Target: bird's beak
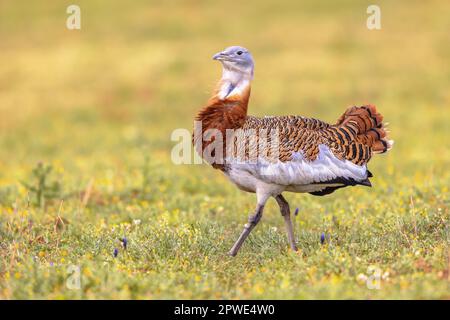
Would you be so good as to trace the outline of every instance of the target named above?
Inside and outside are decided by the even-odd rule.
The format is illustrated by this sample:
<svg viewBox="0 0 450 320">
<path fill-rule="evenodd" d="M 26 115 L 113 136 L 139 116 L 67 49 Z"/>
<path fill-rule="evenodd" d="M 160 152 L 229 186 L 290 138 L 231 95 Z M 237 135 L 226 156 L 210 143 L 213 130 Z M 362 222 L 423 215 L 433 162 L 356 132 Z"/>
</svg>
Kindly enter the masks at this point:
<svg viewBox="0 0 450 320">
<path fill-rule="evenodd" d="M 226 54 L 223 52 L 218 52 L 220 53 L 216 53 L 213 57 L 213 60 L 226 60 L 228 58 L 227 54 Z"/>
</svg>

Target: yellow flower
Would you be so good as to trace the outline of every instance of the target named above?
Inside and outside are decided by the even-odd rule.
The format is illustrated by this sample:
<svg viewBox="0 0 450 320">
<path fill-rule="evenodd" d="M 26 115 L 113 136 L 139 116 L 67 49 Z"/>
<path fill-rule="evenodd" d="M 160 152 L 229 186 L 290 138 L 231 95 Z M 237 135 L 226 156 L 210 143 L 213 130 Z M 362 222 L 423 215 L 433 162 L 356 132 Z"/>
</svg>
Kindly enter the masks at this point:
<svg viewBox="0 0 450 320">
<path fill-rule="evenodd" d="M 285 276 L 284 276 L 282 281 L 281 284 L 281 288 L 284 289 L 288 288 L 290 284 L 289 278 Z"/>
<path fill-rule="evenodd" d="M 83 275 L 87 276 L 88 277 L 92 276 L 92 273 L 90 269 L 88 268 L 84 268 L 83 271 Z"/>
<path fill-rule="evenodd" d="M 257 294 L 261 294 L 264 293 L 264 289 L 261 285 L 257 284 L 254 286 L 255 293 L 256 292 Z"/>
</svg>

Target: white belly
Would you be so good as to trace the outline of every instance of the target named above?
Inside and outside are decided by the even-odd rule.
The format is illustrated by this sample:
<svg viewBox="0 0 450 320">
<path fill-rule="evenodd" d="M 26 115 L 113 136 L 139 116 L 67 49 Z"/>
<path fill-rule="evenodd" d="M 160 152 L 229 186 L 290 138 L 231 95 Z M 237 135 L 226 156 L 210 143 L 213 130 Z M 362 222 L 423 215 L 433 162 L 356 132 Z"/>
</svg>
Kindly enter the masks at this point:
<svg viewBox="0 0 450 320">
<path fill-rule="evenodd" d="M 263 193 L 270 194 L 268 195 L 274 196 L 278 195 L 285 191 L 297 193 L 301 193 L 316 192 L 324 190 L 327 187 L 333 187 L 342 186 L 342 184 L 335 183 L 333 184 L 315 184 L 293 185 L 281 185 L 277 184 L 269 183 L 262 181 L 245 170 L 235 168 L 231 168 L 226 174 L 229 179 L 233 183 L 240 189 L 244 191 L 254 193 L 258 190 Z"/>
<path fill-rule="evenodd" d="M 284 191 L 296 192 L 300 193 L 305 192 L 315 192 L 324 190 L 327 187 L 334 187 L 343 186 L 343 183 L 331 183 L 332 179 L 340 178 L 353 179 L 356 181 L 361 181 L 367 178 L 367 169 L 365 165 L 361 166 L 354 164 L 347 160 L 340 160 L 335 157 L 325 145 L 319 145 L 319 157 L 314 161 L 308 161 L 303 158 L 301 154 L 296 154 L 292 161 L 271 163 L 261 159 L 254 163 L 243 163 L 233 162 L 233 159 L 228 159 L 229 166 L 226 174 L 232 182 L 242 190 L 250 192 L 266 192 L 272 195 L 277 195 Z"/>
<path fill-rule="evenodd" d="M 226 173 L 225 173 L 230 180 L 232 182 L 240 189 L 244 191 L 251 192 L 257 192 L 257 191 L 272 195 L 273 196 L 280 194 L 286 190 L 286 186 L 270 183 L 265 182 L 260 179 L 245 169 L 235 168 L 232 165 Z"/>
</svg>

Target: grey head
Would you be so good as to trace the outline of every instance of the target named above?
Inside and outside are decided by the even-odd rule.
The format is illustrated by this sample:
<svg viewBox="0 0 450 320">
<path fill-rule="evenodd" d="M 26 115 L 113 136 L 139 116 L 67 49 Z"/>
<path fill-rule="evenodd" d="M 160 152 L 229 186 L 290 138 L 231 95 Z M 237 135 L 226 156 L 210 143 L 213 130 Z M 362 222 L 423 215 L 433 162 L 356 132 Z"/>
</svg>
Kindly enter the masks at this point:
<svg viewBox="0 0 450 320">
<path fill-rule="evenodd" d="M 225 71 L 237 72 L 248 75 L 251 77 L 253 76 L 254 63 L 253 58 L 250 52 L 246 48 L 239 46 L 230 46 L 224 50 L 214 55 L 213 58 L 215 60 L 219 60 L 222 64 Z"/>
</svg>

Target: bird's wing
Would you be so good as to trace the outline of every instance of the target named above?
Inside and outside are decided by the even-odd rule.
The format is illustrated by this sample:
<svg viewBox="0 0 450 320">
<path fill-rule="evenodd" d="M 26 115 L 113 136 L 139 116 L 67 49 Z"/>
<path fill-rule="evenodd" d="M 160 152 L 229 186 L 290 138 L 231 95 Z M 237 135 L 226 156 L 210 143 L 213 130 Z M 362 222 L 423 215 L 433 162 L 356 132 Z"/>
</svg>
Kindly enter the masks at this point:
<svg viewBox="0 0 450 320">
<path fill-rule="evenodd" d="M 381 122 L 382 118 L 376 111 L 374 107 L 366 106 L 349 108 L 334 126 L 319 120 L 297 116 L 269 117 L 260 118 L 248 117 L 241 131 L 235 134 L 237 141 L 247 141 L 234 147 L 234 160 L 238 159 L 233 165 L 249 172 L 263 181 L 283 185 L 327 184 L 332 183 L 347 185 L 361 184 L 370 185 L 368 178 L 370 174 L 366 165 L 373 153 L 383 152 L 389 149 L 391 142 L 384 139 L 386 135 Z M 251 161 L 239 161 L 243 157 Z M 256 158 L 252 157 L 252 153 L 257 154 Z M 272 143 L 276 138 L 279 143 Z"/>
</svg>

